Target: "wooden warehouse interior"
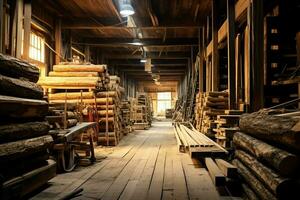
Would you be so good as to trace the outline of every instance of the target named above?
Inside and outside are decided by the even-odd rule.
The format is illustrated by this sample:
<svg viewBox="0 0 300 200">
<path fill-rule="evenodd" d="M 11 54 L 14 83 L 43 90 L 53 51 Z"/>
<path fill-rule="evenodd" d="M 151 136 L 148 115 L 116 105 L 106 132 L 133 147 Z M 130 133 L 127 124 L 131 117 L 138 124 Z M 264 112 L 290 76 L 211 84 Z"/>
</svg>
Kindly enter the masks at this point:
<svg viewBox="0 0 300 200">
<path fill-rule="evenodd" d="M 27 199 L 48 200 L 52 199 L 117 200 L 217 199 L 299 199 L 300 175 L 300 1 L 290 0 L 0 0 L 0 199 L 6 200 Z"/>
</svg>

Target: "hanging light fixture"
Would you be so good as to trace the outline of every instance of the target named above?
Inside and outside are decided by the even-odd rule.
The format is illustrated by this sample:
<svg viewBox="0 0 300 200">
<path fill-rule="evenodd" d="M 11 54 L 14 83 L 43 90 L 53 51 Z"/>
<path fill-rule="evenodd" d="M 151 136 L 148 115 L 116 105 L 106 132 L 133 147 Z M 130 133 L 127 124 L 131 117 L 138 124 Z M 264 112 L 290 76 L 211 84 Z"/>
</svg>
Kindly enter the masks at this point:
<svg viewBox="0 0 300 200">
<path fill-rule="evenodd" d="M 120 13 L 123 17 L 127 17 L 134 14 L 135 12 L 131 4 L 130 0 L 119 0 L 120 9 Z"/>
</svg>

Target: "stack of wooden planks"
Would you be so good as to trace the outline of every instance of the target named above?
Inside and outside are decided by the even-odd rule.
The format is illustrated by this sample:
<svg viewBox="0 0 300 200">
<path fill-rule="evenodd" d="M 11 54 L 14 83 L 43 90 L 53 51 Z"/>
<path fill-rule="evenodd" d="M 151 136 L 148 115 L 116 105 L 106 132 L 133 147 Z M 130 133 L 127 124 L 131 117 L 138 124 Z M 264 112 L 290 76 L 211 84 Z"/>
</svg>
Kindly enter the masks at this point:
<svg viewBox="0 0 300 200">
<path fill-rule="evenodd" d="M 98 142 L 103 145 L 117 145 L 123 136 L 122 127 L 122 123 L 121 108 L 120 110 L 122 96 L 123 92 L 123 88 L 120 85 L 120 78 L 116 76 L 110 76 L 110 80 L 107 88 L 103 91 L 96 93 L 97 98 L 103 98 L 106 100 L 104 104 L 97 107 L 99 118 L 99 133 Z"/>
<path fill-rule="evenodd" d="M 56 175 L 56 163 L 49 159 L 49 149 L 53 143 L 52 137 L 48 134 L 49 130 L 49 125 L 45 120 L 48 110 L 48 103 L 43 100 L 43 90 L 37 83 L 39 76 L 39 69 L 36 67 L 24 61 L 8 56 L 0 54 L 0 146 L 0 178 L 1 188 L 0 199 L 21 199 L 22 197 L 43 185 L 49 180 Z"/>
<path fill-rule="evenodd" d="M 242 115 L 239 122 L 240 132 L 235 133 L 233 140 L 236 147 L 235 158 L 233 164 L 238 167 L 238 171 L 244 182 L 243 186 L 245 194 L 248 198 L 265 199 L 293 199 L 298 194 L 299 184 L 299 175 L 300 135 L 300 122 L 299 115 L 287 114 L 279 116 L 271 115 L 269 111 L 265 110 L 261 110 L 261 111 L 249 114 Z"/>
<path fill-rule="evenodd" d="M 133 116 L 134 125 L 134 129 L 140 130 L 145 129 L 149 129 L 147 128 L 151 127 L 153 114 L 152 107 L 152 101 L 150 97 L 145 93 L 137 93 L 137 99 L 131 102 L 135 102 L 134 103 L 132 106 L 134 111 Z"/>
<path fill-rule="evenodd" d="M 133 126 L 133 122 L 132 122 L 130 117 L 131 115 L 131 106 L 130 101 L 126 100 L 123 100 L 121 103 L 121 111 L 122 121 L 121 119 L 122 125 L 122 130 L 124 135 L 126 135 L 132 132 L 133 131 L 132 124 Z"/>
<path fill-rule="evenodd" d="M 192 158 L 193 157 L 203 157 L 201 158 L 208 156 L 222 156 L 228 153 L 227 152 L 227 151 L 219 145 L 209 138 L 203 134 L 199 132 L 190 124 L 186 125 L 178 123 L 174 123 L 174 132 L 176 137 L 178 148 L 180 152 L 183 152 L 188 151 Z"/>
<path fill-rule="evenodd" d="M 242 114 L 242 111 L 236 110 L 225 110 L 225 114 L 223 115 L 217 115 L 217 120 L 215 120 L 216 126 L 216 128 L 212 130 L 215 132 L 215 136 L 217 143 L 224 147 L 225 148 L 230 148 L 234 145 L 232 145 L 233 134 L 239 130 L 238 124 L 240 115 Z"/>
<path fill-rule="evenodd" d="M 196 99 L 195 113 L 196 127 L 199 131 L 209 136 L 210 137 L 214 137 L 214 133 L 213 129 L 216 128 L 216 124 L 215 120 L 216 120 L 218 115 L 224 115 L 225 111 L 228 107 L 228 92 L 206 92 L 202 93 L 198 93 Z"/>
</svg>

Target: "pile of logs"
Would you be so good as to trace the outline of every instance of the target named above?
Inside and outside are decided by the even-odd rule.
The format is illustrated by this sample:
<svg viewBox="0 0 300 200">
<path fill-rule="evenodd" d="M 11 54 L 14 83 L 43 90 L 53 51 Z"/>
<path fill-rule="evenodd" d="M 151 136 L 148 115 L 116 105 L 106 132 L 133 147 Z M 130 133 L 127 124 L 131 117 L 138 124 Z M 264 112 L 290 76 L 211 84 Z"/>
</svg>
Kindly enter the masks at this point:
<svg viewBox="0 0 300 200">
<path fill-rule="evenodd" d="M 45 120 L 48 110 L 48 103 L 43 98 L 43 91 L 41 87 L 36 84 L 39 78 L 39 69 L 28 63 L 12 57 L 0 54 L 0 121 L 0 178 L 1 190 L 0 199 L 20 199 L 25 195 L 31 192 L 44 184 L 56 174 L 56 163 L 49 159 L 49 150 L 53 143 L 52 137 L 48 134 L 49 130 L 49 125 Z"/>
<path fill-rule="evenodd" d="M 214 156 L 223 156 L 228 153 L 227 152 L 226 150 L 209 138 L 205 135 L 199 132 L 190 124 L 185 124 L 175 123 L 174 126 L 174 132 L 177 142 L 178 148 L 180 152 L 184 152 L 188 151 L 192 158 L 193 157 L 200 157 L 204 158 L 204 157 L 213 155 Z"/>
<path fill-rule="evenodd" d="M 223 115 L 225 114 L 225 110 L 228 109 L 228 92 L 207 92 L 203 93 L 198 93 L 196 97 L 195 117 L 197 130 L 209 136 L 210 137 L 214 137 L 215 133 L 214 133 L 213 129 L 216 128 L 216 124 L 215 120 L 217 120 L 217 116 L 219 115 Z"/>
<path fill-rule="evenodd" d="M 130 115 L 131 117 L 131 106 L 130 101 L 124 100 L 121 103 L 121 108 L 122 124 L 122 130 L 124 135 L 126 135 L 134 130 L 132 128 L 133 122 L 131 120 Z"/>
<path fill-rule="evenodd" d="M 123 136 L 122 127 L 122 119 L 120 105 L 121 107 L 121 102 L 122 94 L 124 90 L 120 85 L 120 78 L 116 76 L 110 76 L 110 80 L 107 88 L 104 90 L 96 94 L 97 98 L 104 98 L 106 101 L 101 105 L 97 107 L 99 118 L 99 133 L 98 142 L 103 145 L 117 145 Z"/>
<path fill-rule="evenodd" d="M 244 182 L 243 186 L 246 196 L 250 199 L 292 199 L 298 194 L 297 190 L 299 187 L 299 174 L 300 136 L 300 123 L 299 114 L 295 116 L 291 115 L 278 116 L 269 114 L 272 113 L 262 109 L 261 111 L 249 114 L 245 114 L 241 116 L 239 124 L 240 128 L 240 132 L 235 133 L 233 140 L 236 147 L 235 158 L 233 164 L 238 167 L 238 171 Z"/>
<path fill-rule="evenodd" d="M 152 107 L 152 101 L 150 97 L 145 93 L 137 93 L 137 99 L 134 101 L 132 102 L 136 103 L 132 105 L 134 110 L 133 118 L 134 124 L 134 129 L 149 129 L 147 128 L 151 127 L 153 114 Z"/>
</svg>

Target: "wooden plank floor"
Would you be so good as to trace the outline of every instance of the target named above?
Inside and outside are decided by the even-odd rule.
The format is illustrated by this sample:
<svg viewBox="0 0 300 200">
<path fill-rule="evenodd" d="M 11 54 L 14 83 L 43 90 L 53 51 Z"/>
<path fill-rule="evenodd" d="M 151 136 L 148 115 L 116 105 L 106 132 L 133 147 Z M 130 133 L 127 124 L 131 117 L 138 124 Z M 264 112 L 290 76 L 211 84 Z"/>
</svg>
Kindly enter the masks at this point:
<svg viewBox="0 0 300 200">
<path fill-rule="evenodd" d="M 74 172 L 59 175 L 52 179 L 48 187 L 36 195 L 31 199 L 47 200 L 58 199 L 78 188 L 84 188 L 81 196 L 73 198 L 77 200 L 81 199 L 92 200 L 98 199 L 105 200 L 161 200 L 159 199 L 167 200 L 172 199 L 183 200 L 187 199 L 202 200 L 219 199 L 219 196 L 210 178 L 206 169 L 200 167 L 199 163 L 191 159 L 188 154 L 179 153 L 176 145 L 176 141 L 171 124 L 171 122 L 155 122 L 149 130 L 141 131 L 136 131 L 125 137 L 117 147 L 109 148 L 97 148 L 97 154 L 103 155 L 107 155 L 107 158 L 91 166 L 78 168 Z"/>
</svg>

